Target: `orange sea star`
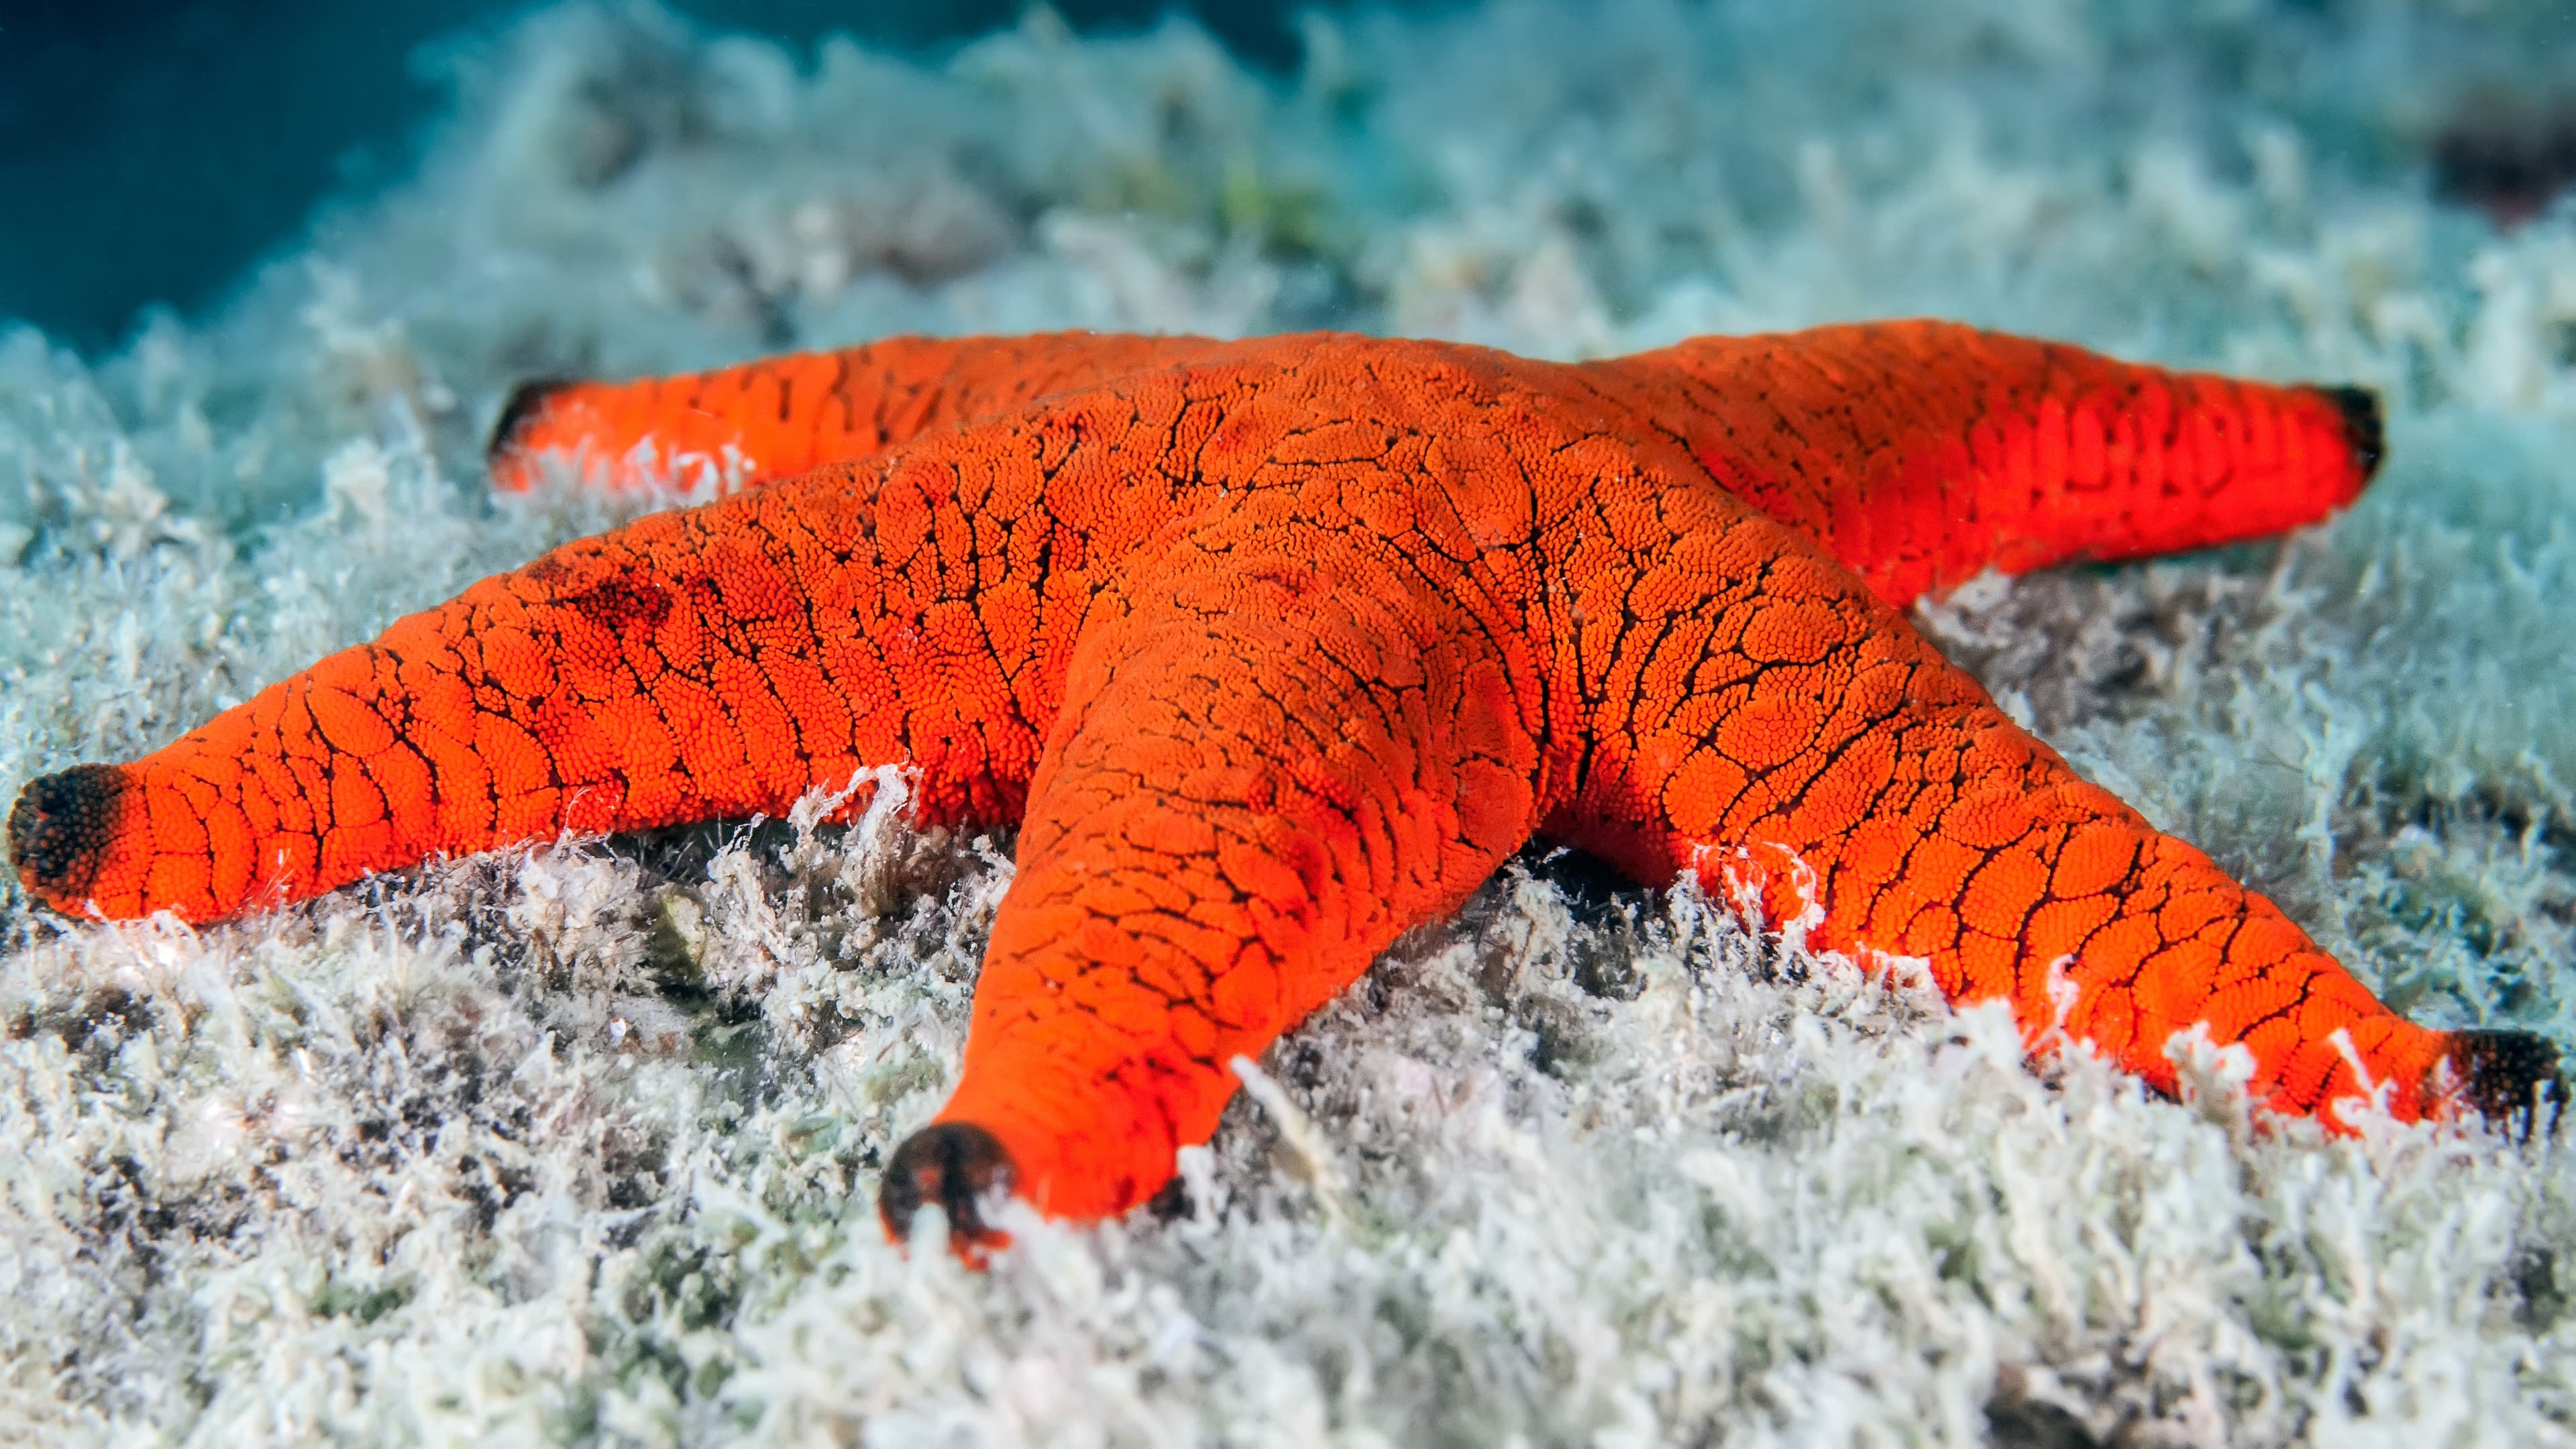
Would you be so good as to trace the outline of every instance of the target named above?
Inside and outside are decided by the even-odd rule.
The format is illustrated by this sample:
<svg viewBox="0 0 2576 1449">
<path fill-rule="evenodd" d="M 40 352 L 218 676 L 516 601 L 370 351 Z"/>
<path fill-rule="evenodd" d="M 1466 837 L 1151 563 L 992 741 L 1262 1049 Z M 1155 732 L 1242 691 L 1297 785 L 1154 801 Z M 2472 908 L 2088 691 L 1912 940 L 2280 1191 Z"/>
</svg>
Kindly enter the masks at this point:
<svg viewBox="0 0 2576 1449">
<path fill-rule="evenodd" d="M 890 762 L 910 767 L 925 820 L 1021 823 L 1016 876 L 993 924 L 960 1082 L 939 1117 L 894 1153 L 881 1201 L 891 1225 L 940 1200 L 962 1245 L 986 1235 L 977 1196 L 1001 1182 L 1058 1216 L 1116 1214 L 1158 1190 L 1235 1090 L 1231 1071 L 1352 981 L 1400 931 L 1450 911 L 1534 834 L 1584 847 L 1647 884 L 1684 874 L 1863 962 L 1918 959 L 1952 1002 L 2005 998 L 2037 1051 L 2080 1039 L 2169 1090 L 2168 1038 L 2193 1026 L 2250 1052 L 2258 1098 L 2291 1113 L 2374 1092 L 2398 1116 L 2521 1105 L 2556 1059 L 2537 1037 L 2423 1029 L 2386 1009 L 2274 906 L 2074 772 L 1921 638 L 1898 608 L 1977 573 L 2209 545 L 2314 521 L 2358 493 L 2382 446 L 2375 403 L 2358 389 L 2267 386 L 2125 365 L 2068 347 L 1913 321 L 1691 343 L 1629 358 L 1562 366 L 1451 344 L 1321 334 L 1240 342 L 1085 335 L 886 343 L 664 381 L 524 389 L 495 434 L 495 478 L 523 487 L 543 454 L 572 450 L 621 483 L 656 455 L 726 457 L 755 489 L 567 545 L 316 665 L 134 764 L 78 767 L 31 783 L 8 822 L 26 889 L 67 914 L 219 919 L 448 851 L 766 811 Z"/>
</svg>

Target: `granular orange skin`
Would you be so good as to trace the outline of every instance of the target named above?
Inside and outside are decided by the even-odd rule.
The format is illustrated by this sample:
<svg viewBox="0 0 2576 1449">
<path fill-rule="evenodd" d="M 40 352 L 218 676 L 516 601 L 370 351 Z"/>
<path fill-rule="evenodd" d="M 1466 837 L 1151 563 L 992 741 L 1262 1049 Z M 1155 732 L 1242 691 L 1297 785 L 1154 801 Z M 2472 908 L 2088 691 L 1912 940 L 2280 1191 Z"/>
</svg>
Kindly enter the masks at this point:
<svg viewBox="0 0 2576 1449">
<path fill-rule="evenodd" d="M 639 475 L 634 450 L 731 457 L 751 490 L 567 545 L 284 681 L 143 760 L 38 780 L 11 816 L 11 845 L 27 889 L 67 915 L 215 920 L 423 860 L 556 836 L 770 812 L 875 765 L 908 764 L 926 821 L 1021 824 L 1017 875 L 995 921 L 956 1093 L 890 1165 L 886 1212 L 944 1200 L 963 1242 L 985 1235 L 973 1195 L 999 1181 L 1059 1217 L 1121 1213 L 1169 1180 L 1177 1147 L 1206 1140 L 1251 1056 L 1352 981 L 1399 932 L 1448 913 L 1533 835 L 1583 846 L 1651 885 L 1682 874 L 1865 962 L 1920 959 L 1951 1001 L 2008 1000 L 2035 1052 L 2085 1040 L 2163 1090 L 2176 1084 L 2167 1039 L 2194 1026 L 2251 1052 L 2257 1097 L 2290 1114 L 2375 1092 L 2399 1118 L 2515 1099 L 2544 1049 L 2422 1029 L 2388 1010 L 2268 901 L 2071 770 L 1911 628 L 1899 607 L 1979 573 L 2205 546 L 2311 522 L 2354 498 L 2376 460 L 2377 421 L 2365 394 L 2167 372 L 1944 323 L 1900 322 L 1694 342 L 1630 358 L 1567 366 L 1452 344 L 1313 334 L 1234 343 L 1089 335 L 888 343 L 649 383 L 562 386 L 516 399 L 496 441 L 495 479 L 524 487 L 546 453 L 573 452 L 615 487 Z M 2513 1080 L 2477 1096 L 2501 1051 Z"/>
</svg>

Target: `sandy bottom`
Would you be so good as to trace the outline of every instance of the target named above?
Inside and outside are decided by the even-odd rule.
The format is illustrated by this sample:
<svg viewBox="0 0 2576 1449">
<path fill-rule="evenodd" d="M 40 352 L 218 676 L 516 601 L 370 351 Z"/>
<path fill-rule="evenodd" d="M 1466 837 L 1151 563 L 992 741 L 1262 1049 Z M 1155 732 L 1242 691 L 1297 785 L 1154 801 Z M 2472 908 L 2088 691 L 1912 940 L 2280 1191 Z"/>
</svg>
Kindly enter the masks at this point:
<svg viewBox="0 0 2576 1449">
<path fill-rule="evenodd" d="M 883 814 L 848 830 L 739 824 L 429 866 L 237 927 L 69 926 L 8 901 L 0 980 L 0 1439 L 69 1442 L 1665 1443 L 2536 1444 L 2576 1439 L 2576 1158 L 2471 1130 L 2385 1127 L 2348 1142 L 2251 1123 L 2223 1080 L 2168 1103 L 2085 1061 L 2034 1077 L 2000 1014 L 1948 1012 L 1743 932 L 1690 893 L 1610 890 L 1563 861 L 1530 856 L 1277 1048 L 1210 1148 L 1187 1154 L 1188 1211 L 1082 1231 L 1035 1224 L 988 1277 L 889 1249 L 871 1212 L 875 1164 L 944 1095 L 1011 842 L 924 835 Z M 87 366 L 26 331 L 0 336 L 0 781 L 151 748 L 280 674 L 613 516 L 570 489 L 502 505 L 483 493 L 475 443 L 518 377 L 669 369 L 910 330 L 1370 328 L 1574 356 L 1848 317 L 1935 312 L 2170 361 L 2374 384 L 2391 405 L 2394 461 L 2351 516 L 2281 546 L 1977 586 L 1922 613 L 1938 638 L 2082 768 L 2270 893 L 2384 994 L 2428 1022 L 2523 1024 L 2574 1046 L 2576 708 L 2576 228 L 2563 212 L 2511 230 L 2426 200 L 2425 145 L 2457 86 L 2543 62 L 2541 6 L 2144 0 L 1704 6 L 1498 4 L 1438 22 L 1317 21 L 1296 81 L 1258 82 L 1191 29 L 1079 42 L 1041 18 L 933 65 L 691 34 L 655 12 L 568 6 L 442 56 L 459 98 L 410 179 L 340 205 L 224 308 Z"/>
</svg>

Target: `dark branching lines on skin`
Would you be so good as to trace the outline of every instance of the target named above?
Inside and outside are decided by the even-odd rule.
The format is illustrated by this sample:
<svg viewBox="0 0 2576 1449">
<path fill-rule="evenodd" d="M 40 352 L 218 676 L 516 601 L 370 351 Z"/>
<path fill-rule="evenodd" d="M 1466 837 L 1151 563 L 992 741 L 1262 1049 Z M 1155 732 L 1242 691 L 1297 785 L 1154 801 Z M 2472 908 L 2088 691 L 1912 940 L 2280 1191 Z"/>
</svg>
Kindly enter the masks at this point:
<svg viewBox="0 0 2576 1449">
<path fill-rule="evenodd" d="M 960 1084 L 937 1120 L 894 1154 L 882 1199 L 890 1226 L 938 1201 L 963 1247 L 990 1241 L 984 1194 L 1006 1187 L 1060 1216 L 1123 1212 L 1168 1181 L 1177 1147 L 1206 1139 L 1250 1057 L 1347 984 L 1400 932 L 1451 911 L 1533 835 L 1580 845 L 1648 884 L 1683 874 L 1874 967 L 1918 961 L 1952 1000 L 2007 999 L 2036 1051 L 2086 1039 L 2162 1088 L 2176 1083 L 2165 1042 L 2192 1026 L 2250 1053 L 2258 1097 L 2295 1113 L 2375 1091 L 2399 1115 L 2521 1103 L 2554 1062 L 2527 1039 L 2428 1032 L 2387 1011 L 2267 902 L 2070 770 L 1910 628 L 1900 606 L 1976 574 L 2246 538 L 2321 517 L 2357 493 L 2380 447 L 2367 395 L 2158 372 L 2055 346 L 1924 322 L 1697 343 L 1575 367 L 1456 346 L 1317 335 L 1242 343 L 1090 336 L 881 344 L 700 376 L 515 395 L 495 444 L 496 479 L 525 487 L 545 454 L 571 451 L 619 485 L 644 441 L 663 457 L 730 457 L 756 489 L 568 546 L 285 682 L 145 760 L 38 780 L 11 816 L 11 848 L 30 891 L 69 914 L 220 916 L 422 859 L 555 835 L 768 811 L 881 764 L 909 765 L 928 821 L 1022 821 L 1017 877 L 994 925 Z"/>
</svg>

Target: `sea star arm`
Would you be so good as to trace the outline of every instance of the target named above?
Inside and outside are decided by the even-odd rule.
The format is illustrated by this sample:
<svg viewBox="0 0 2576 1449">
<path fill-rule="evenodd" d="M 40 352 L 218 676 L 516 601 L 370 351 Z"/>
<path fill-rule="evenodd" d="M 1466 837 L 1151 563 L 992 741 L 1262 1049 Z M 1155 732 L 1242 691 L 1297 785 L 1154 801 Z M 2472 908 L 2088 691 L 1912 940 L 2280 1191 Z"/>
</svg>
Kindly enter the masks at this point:
<svg viewBox="0 0 2576 1449">
<path fill-rule="evenodd" d="M 927 433 L 1022 409 L 1041 398 L 1220 354 L 1229 345 L 1208 339 L 1074 331 L 1023 336 L 944 339 L 902 336 L 841 350 L 794 354 L 708 371 L 620 382 L 544 380 L 523 384 L 507 399 L 487 449 L 494 486 L 508 492 L 534 487 L 550 457 L 612 491 L 639 488 L 656 479 L 692 482 L 699 467 L 711 468 L 729 486 L 750 487 L 901 446 Z"/>
<path fill-rule="evenodd" d="M 2271 903 L 2101 789 L 2004 716 L 1981 688 L 1856 579 L 1773 521 L 1703 507 L 1666 535 L 1640 535 L 1642 567 L 1620 578 L 1619 624 L 1586 645 L 1591 768 L 1548 827 L 1652 879 L 1687 870 L 1760 921 L 1877 968 L 1918 964 L 1951 1002 L 2007 1001 L 2035 1052 L 2086 1041 L 2162 1090 L 2176 1086 L 2168 1040 L 2195 1027 L 2251 1053 L 2255 1094 L 2282 1111 L 2305 1113 L 2384 1087 L 2387 1107 L 2404 1118 L 2432 1111 L 2459 1089 L 2488 1107 L 2523 1105 L 2527 1080 L 2491 1059 L 2526 1050 L 2502 1036 L 2430 1032 L 2389 1011 Z"/>
<path fill-rule="evenodd" d="M 1048 570 L 1065 551 L 1063 515 L 1041 506 L 1034 465 L 988 466 L 961 505 L 952 458 L 841 465 L 700 508 L 665 513 L 565 546 L 274 685 L 161 749 L 124 765 L 85 765 L 31 782 L 9 819 L 10 847 L 25 888 L 66 915 L 130 918 L 165 909 L 198 922 L 301 899 L 375 871 L 557 836 L 782 810 L 810 788 L 838 788 L 872 765 L 908 764 L 924 820 L 993 822 L 1016 818 L 1051 698 L 1035 657 L 1060 652 L 1085 599 L 1080 569 Z"/>
<path fill-rule="evenodd" d="M 2276 385 L 2120 362 L 2078 347 L 1925 319 L 1830 326 L 1789 334 L 1698 338 L 1658 351 L 1583 365 L 1582 371 L 1625 412 L 1683 447 L 1733 495 L 1808 535 L 1900 607 L 1993 569 L 2012 575 L 2077 559 L 2122 559 L 2241 541 L 2316 522 L 2354 500 L 2380 459 L 2383 438 L 2376 400 L 2362 388 Z"/>
<path fill-rule="evenodd" d="M 934 1124 L 908 1141 L 888 1168 L 882 1206 L 890 1230 L 902 1232 L 922 1201 L 942 1201 L 962 1244 L 983 1235 L 976 1197 L 1000 1175 L 1047 1213 L 1080 1217 L 1121 1213 L 1165 1185 L 1178 1147 L 1206 1141 L 1238 1083 L 1230 1061 L 1253 1056 L 1353 981 L 1400 931 L 1451 912 L 1530 836 L 1539 815 L 1540 745 L 1528 707 L 1529 658 L 1474 624 L 1451 575 L 1434 569 L 1390 578 L 1384 545 L 1354 523 L 1319 528 L 1271 496 L 1199 514 L 1180 535 L 1155 540 L 1094 612 L 1067 678 L 1067 700 L 1032 786 L 1015 878 L 985 954 L 961 1079 Z M 1345 475 L 1344 486 L 1394 494 L 1402 485 Z"/>
</svg>

